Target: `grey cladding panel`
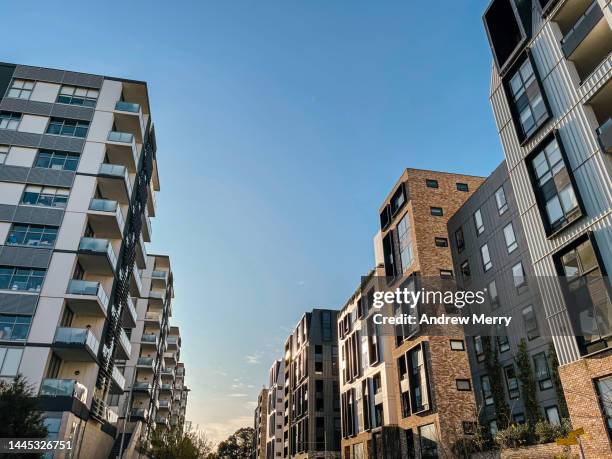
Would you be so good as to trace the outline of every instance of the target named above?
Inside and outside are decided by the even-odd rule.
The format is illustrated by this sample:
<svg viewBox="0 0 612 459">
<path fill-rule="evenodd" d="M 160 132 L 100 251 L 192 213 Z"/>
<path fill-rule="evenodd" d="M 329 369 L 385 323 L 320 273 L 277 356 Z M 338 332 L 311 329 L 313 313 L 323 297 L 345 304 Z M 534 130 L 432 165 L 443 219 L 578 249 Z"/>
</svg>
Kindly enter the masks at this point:
<svg viewBox="0 0 612 459">
<path fill-rule="evenodd" d="M 38 146 L 42 148 L 66 151 L 80 153 L 82 150 L 86 139 L 68 137 L 55 135 L 43 135 L 41 140 Z"/>
<path fill-rule="evenodd" d="M 33 315 L 35 311 L 39 296 L 37 295 L 14 294 L 4 293 L 0 293 L 0 313 L 26 314 Z"/>
<path fill-rule="evenodd" d="M 96 75 L 82 73 L 72 72 L 67 71 L 64 74 L 63 84 L 67 84 L 83 86 L 94 88 L 101 88 L 103 81 L 103 77 Z"/>
<path fill-rule="evenodd" d="M 0 251 L 0 265 L 37 268 L 47 268 L 51 258 L 52 250 L 35 248 L 12 246 L 3 246 Z"/>
<path fill-rule="evenodd" d="M 13 221 L 21 223 L 26 223 L 43 225 L 60 226 L 62 221 L 64 211 L 60 209 L 41 208 L 26 206 L 18 206 L 14 212 Z"/>
<path fill-rule="evenodd" d="M 0 130 L 0 144 L 6 144 L 18 146 L 36 148 L 39 146 L 42 135 L 38 134 L 22 132 L 7 130 Z"/>
<path fill-rule="evenodd" d="M 30 114 L 44 116 L 50 116 L 52 104 L 41 102 L 27 100 L 8 98 L 4 98 L 0 104 L 0 109 L 4 110 Z"/>
<path fill-rule="evenodd" d="M 29 173 L 26 181 L 31 184 L 65 187 L 71 187 L 74 179 L 75 173 L 71 171 L 67 171 L 41 168 L 33 168 L 29 169 Z"/>
<path fill-rule="evenodd" d="M 0 204 L 0 221 L 9 222 L 13 220 L 13 217 L 15 213 L 16 207 L 15 205 Z"/>
<path fill-rule="evenodd" d="M 77 85 L 95 88 L 100 88 L 103 81 L 103 77 L 89 74 L 52 69 L 38 67 L 24 66 L 19 65 L 16 69 L 14 75 L 15 78 L 20 78 L 37 80 L 63 84 Z"/>
<path fill-rule="evenodd" d="M 89 107 L 84 107 L 72 105 L 60 104 L 53 104 L 51 111 L 51 116 L 65 118 L 84 120 L 90 121 L 93 117 L 94 109 Z"/>
<path fill-rule="evenodd" d="M 30 168 L 20 166 L 4 165 L 0 165 L 0 181 L 7 182 L 17 182 L 22 183 L 26 181 Z"/>
</svg>

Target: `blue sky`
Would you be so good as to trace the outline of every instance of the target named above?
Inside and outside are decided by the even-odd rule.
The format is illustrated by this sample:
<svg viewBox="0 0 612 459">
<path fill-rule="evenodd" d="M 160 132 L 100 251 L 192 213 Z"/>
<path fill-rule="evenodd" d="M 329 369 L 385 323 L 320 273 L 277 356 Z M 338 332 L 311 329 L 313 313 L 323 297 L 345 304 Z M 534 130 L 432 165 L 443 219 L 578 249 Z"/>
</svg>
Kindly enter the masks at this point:
<svg viewBox="0 0 612 459">
<path fill-rule="evenodd" d="M 291 327 L 309 307 L 341 307 L 373 263 L 372 238 L 377 229 L 379 205 L 405 167 L 427 168 L 486 176 L 503 158 L 488 99 L 491 56 L 480 17 L 487 4 L 479 0 L 428 2 L 390 1 L 381 2 L 312 0 L 292 1 L 108 1 L 95 3 L 71 1 L 60 2 L 10 2 L 3 6 L 4 21 L 1 60 L 144 80 L 148 82 L 153 116 L 156 126 L 162 191 L 158 197 L 158 215 L 153 224 L 153 243 L 148 251 L 170 254 L 175 275 L 174 320 L 181 326 L 189 385 L 193 388 L 187 416 L 217 440 L 242 425 L 251 424 L 254 400 Z"/>
</svg>

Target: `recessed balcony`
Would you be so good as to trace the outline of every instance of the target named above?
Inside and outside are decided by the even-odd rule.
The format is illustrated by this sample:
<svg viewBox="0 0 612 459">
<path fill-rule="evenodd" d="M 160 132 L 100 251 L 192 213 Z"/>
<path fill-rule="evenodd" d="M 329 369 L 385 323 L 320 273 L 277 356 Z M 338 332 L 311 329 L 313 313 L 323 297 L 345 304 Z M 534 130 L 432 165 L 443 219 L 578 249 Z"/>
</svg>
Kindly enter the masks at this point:
<svg viewBox="0 0 612 459">
<path fill-rule="evenodd" d="M 132 173 L 136 172 L 136 170 L 138 163 L 138 147 L 135 139 L 133 135 L 127 132 L 112 131 L 107 135 L 106 148 L 106 153 L 108 158 L 111 163 L 124 166 Z"/>
<path fill-rule="evenodd" d="M 164 368 L 166 369 L 162 369 L 161 374 L 162 380 L 174 380 L 175 376 L 175 373 L 174 368 Z"/>
<path fill-rule="evenodd" d="M 137 143 L 143 144 L 143 136 L 146 129 L 146 125 L 143 118 L 141 106 L 136 103 L 122 101 L 118 101 L 115 106 L 114 115 L 114 122 L 117 129 L 123 132 L 133 134 Z"/>
<path fill-rule="evenodd" d="M 136 365 L 139 370 L 145 370 L 153 372 L 155 369 L 155 359 L 152 357 L 139 357 Z"/>
<path fill-rule="evenodd" d="M 165 354 L 164 352 L 164 357 L 166 364 L 172 365 L 175 366 L 178 362 L 176 353 L 172 352 L 166 352 Z"/>
<path fill-rule="evenodd" d="M 163 309 L 165 301 L 165 292 L 163 291 L 157 291 L 153 290 L 149 292 L 149 306 L 155 309 Z"/>
<path fill-rule="evenodd" d="M 151 347 L 157 348 L 159 341 L 159 335 L 155 334 L 152 334 L 146 333 L 142 335 L 141 340 L 141 346 L 144 347 L 148 346 Z"/>
<path fill-rule="evenodd" d="M 105 291 L 99 282 L 73 279 L 69 281 L 65 297 L 67 305 L 74 313 L 91 316 L 102 317 L 106 317 L 109 299 Z"/>
<path fill-rule="evenodd" d="M 171 401 L 169 400 L 159 400 L 159 409 L 162 410 L 169 410 L 171 406 Z"/>
<path fill-rule="evenodd" d="M 131 350 L 131 345 L 130 340 L 127 335 L 124 329 L 122 327 L 119 332 L 119 337 L 116 348 L 116 357 L 121 360 L 127 360 L 130 358 Z"/>
<path fill-rule="evenodd" d="M 172 394 L 173 390 L 173 385 L 168 383 L 164 383 L 160 385 L 160 390 L 161 392 L 168 393 Z"/>
<path fill-rule="evenodd" d="M 133 408 L 130 412 L 130 421 L 133 422 L 138 421 L 142 421 L 146 422 L 149 418 L 149 414 L 148 409 L 142 408 Z"/>
<path fill-rule="evenodd" d="M 161 315 L 157 313 L 149 312 L 147 312 L 145 316 L 145 327 L 149 330 L 160 330 L 161 328 Z"/>
<path fill-rule="evenodd" d="M 169 351 L 170 350 L 178 350 L 179 346 L 179 337 L 175 336 L 168 336 L 166 341 L 167 341 Z"/>
<path fill-rule="evenodd" d="M 142 286 L 141 275 L 135 263 L 132 270 L 132 274 L 130 277 L 130 295 L 136 298 L 142 297 Z"/>
<path fill-rule="evenodd" d="M 164 416 L 159 415 L 157 416 L 156 417 L 156 423 L 162 427 L 167 428 L 169 427 L 169 423 L 168 418 Z"/>
<path fill-rule="evenodd" d="M 165 289 L 167 285 L 168 281 L 168 275 L 169 277 L 168 271 L 160 270 L 153 270 L 151 276 L 151 282 L 152 288 L 156 288 Z"/>
<path fill-rule="evenodd" d="M 128 204 L 130 195 L 130 185 L 127 168 L 125 166 L 116 164 L 102 163 L 100 166 L 98 173 L 98 185 L 101 194 L 109 199 L 118 201 L 123 204 Z"/>
<path fill-rule="evenodd" d="M 126 381 L 124 376 L 122 372 L 120 371 L 118 367 L 114 366 L 111 373 L 111 381 L 112 383 L 110 387 L 110 392 L 114 394 L 120 394 L 124 393 Z"/>
<path fill-rule="evenodd" d="M 133 302 L 130 296 L 127 296 L 126 303 L 122 311 L 122 325 L 126 328 L 136 328 L 137 313 Z"/>
<path fill-rule="evenodd" d="M 58 327 L 56 331 L 53 344 L 54 351 L 62 359 L 68 361 L 96 362 L 99 346 L 99 342 L 90 329 L 84 328 Z"/>
<path fill-rule="evenodd" d="M 134 392 L 141 393 L 145 393 L 149 395 L 153 394 L 152 393 L 152 384 L 148 382 L 135 382 L 132 388 L 133 393 Z"/>
<path fill-rule="evenodd" d="M 40 396 L 51 397 L 64 397 L 79 400 L 81 403 L 86 404 L 88 391 L 87 387 L 75 380 L 69 379 L 64 379 L 46 378 L 42 380 L 39 394 Z"/>
<path fill-rule="evenodd" d="M 125 221 L 122 213 L 117 201 L 105 199 L 94 199 L 90 201 L 88 212 L 88 222 L 95 234 L 101 237 L 118 239 L 122 237 Z"/>
<path fill-rule="evenodd" d="M 609 117 L 597 130 L 598 138 L 601 146 L 604 152 L 608 153 L 612 153 L 612 117 Z"/>
<path fill-rule="evenodd" d="M 78 247 L 78 257 L 80 265 L 86 272 L 99 275 L 112 276 L 116 268 L 117 263 L 117 259 L 113 249 L 112 245 L 108 239 L 89 237 L 82 237 Z"/>
</svg>

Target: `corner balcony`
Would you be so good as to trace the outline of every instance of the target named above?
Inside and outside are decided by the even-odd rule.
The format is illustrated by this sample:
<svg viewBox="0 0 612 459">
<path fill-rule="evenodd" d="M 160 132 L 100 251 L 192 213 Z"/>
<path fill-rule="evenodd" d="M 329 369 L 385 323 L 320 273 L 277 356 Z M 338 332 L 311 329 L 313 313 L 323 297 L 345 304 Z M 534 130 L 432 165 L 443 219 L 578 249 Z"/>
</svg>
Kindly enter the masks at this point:
<svg viewBox="0 0 612 459">
<path fill-rule="evenodd" d="M 174 380 L 175 376 L 174 368 L 166 368 L 161 371 L 162 382 L 163 381 Z"/>
<path fill-rule="evenodd" d="M 88 391 L 86 386 L 75 380 L 69 379 L 62 379 L 46 378 L 42 380 L 39 395 L 45 397 L 51 397 L 55 398 L 60 397 L 64 397 L 68 399 L 75 399 L 86 405 Z"/>
<path fill-rule="evenodd" d="M 128 419 L 132 422 L 139 421 L 147 422 L 149 418 L 149 413 L 148 409 L 142 408 L 133 408 L 130 412 L 130 419 Z"/>
<path fill-rule="evenodd" d="M 148 209 L 145 207 L 142 217 L 142 232 L 143 240 L 146 242 L 151 242 L 152 234 L 152 230 L 151 219 L 148 212 Z"/>
<path fill-rule="evenodd" d="M 139 158 L 138 146 L 134 137 L 130 132 L 110 131 L 107 137 L 106 146 L 106 153 L 110 162 L 126 167 L 131 172 L 136 172 Z"/>
<path fill-rule="evenodd" d="M 146 329 L 149 330 L 157 330 L 155 331 L 161 330 L 161 315 L 157 313 L 150 312 L 146 312 L 144 321 Z"/>
<path fill-rule="evenodd" d="M 170 350 L 178 350 L 179 346 L 179 337 L 175 336 L 168 336 L 167 341 L 169 351 Z"/>
<path fill-rule="evenodd" d="M 97 199 L 93 198 L 90 202 L 88 210 L 88 222 L 95 233 L 102 237 L 118 239 L 122 238 L 123 231 L 125 226 L 125 220 L 117 201 L 106 199 Z"/>
<path fill-rule="evenodd" d="M 151 383 L 147 382 L 135 382 L 132 388 L 132 391 L 136 393 L 144 393 L 151 397 L 152 394 L 152 388 L 153 390 Z"/>
<path fill-rule="evenodd" d="M 601 146 L 604 152 L 608 153 L 612 153 L 612 117 L 609 117 L 597 130 L 598 138 Z"/>
<path fill-rule="evenodd" d="M 124 306 L 122 312 L 122 323 L 125 328 L 135 328 L 137 319 L 137 313 L 133 302 L 130 296 L 127 296 L 126 304 Z"/>
<path fill-rule="evenodd" d="M 169 400 L 158 400 L 159 402 L 159 409 L 167 411 L 170 410 L 171 406 L 171 401 Z"/>
<path fill-rule="evenodd" d="M 153 270 L 151 276 L 151 284 L 152 288 L 166 289 L 167 284 L 169 275 L 168 271 L 160 270 Z"/>
<path fill-rule="evenodd" d="M 124 329 L 122 327 L 119 331 L 119 337 L 116 348 L 116 357 L 120 360 L 127 360 L 130 358 L 131 350 L 131 345 L 130 340 L 127 335 Z"/>
<path fill-rule="evenodd" d="M 130 183 L 128 175 L 128 171 L 126 167 L 122 165 L 111 164 L 107 163 L 101 163 L 98 173 L 98 185 L 102 195 L 119 202 L 123 204 L 128 204 L 130 196 Z"/>
<path fill-rule="evenodd" d="M 146 260 L 147 258 L 146 249 L 143 237 L 141 233 L 137 242 L 136 247 L 136 261 L 135 265 L 140 269 L 146 269 Z"/>
<path fill-rule="evenodd" d="M 164 358 L 167 364 L 174 366 L 178 363 L 178 361 L 176 353 L 172 352 L 167 352 L 165 353 L 164 354 Z"/>
<path fill-rule="evenodd" d="M 155 309 L 163 309 L 165 301 L 165 292 L 161 291 L 155 291 L 153 290 L 149 292 L 149 306 Z"/>
<path fill-rule="evenodd" d="M 99 317 L 106 317 L 109 300 L 107 295 L 101 284 L 98 282 L 73 279 L 69 281 L 65 297 L 66 303 L 72 311 L 78 314 L 83 315 Z"/>
<path fill-rule="evenodd" d="M 58 327 L 56 331 L 53 343 L 53 348 L 56 354 L 64 360 L 69 361 L 96 362 L 99 346 L 99 342 L 90 329 L 84 328 Z"/>
<path fill-rule="evenodd" d="M 126 381 L 124 376 L 121 372 L 118 367 L 114 366 L 111 373 L 111 381 L 110 392 L 114 394 L 123 394 L 125 389 Z"/>
<path fill-rule="evenodd" d="M 155 368 L 155 359 L 152 357 L 139 357 L 136 366 L 138 370 L 144 370 L 152 372 L 154 372 Z"/>
<path fill-rule="evenodd" d="M 173 388 L 172 384 L 166 383 L 162 383 L 160 386 L 160 391 L 164 393 L 167 393 L 172 394 L 173 390 Z"/>
<path fill-rule="evenodd" d="M 132 270 L 132 274 L 130 277 L 130 295 L 136 298 L 142 297 L 142 286 L 141 275 L 135 263 Z"/>
<path fill-rule="evenodd" d="M 141 347 L 151 347 L 156 348 L 158 347 L 159 339 L 159 335 L 155 334 L 146 333 L 142 335 L 141 340 Z"/>
<path fill-rule="evenodd" d="M 131 102 L 121 101 L 117 101 L 115 105 L 114 114 L 114 118 L 115 124 L 119 130 L 130 133 L 134 135 L 137 143 L 143 143 L 143 137 L 146 130 L 146 125 L 140 104 Z"/>
<path fill-rule="evenodd" d="M 109 276 L 113 276 L 117 265 L 117 259 L 113 249 L 112 245 L 108 239 L 104 239 L 91 237 L 82 237 L 78 247 L 78 259 L 81 266 L 85 271 L 93 274 Z"/>
</svg>

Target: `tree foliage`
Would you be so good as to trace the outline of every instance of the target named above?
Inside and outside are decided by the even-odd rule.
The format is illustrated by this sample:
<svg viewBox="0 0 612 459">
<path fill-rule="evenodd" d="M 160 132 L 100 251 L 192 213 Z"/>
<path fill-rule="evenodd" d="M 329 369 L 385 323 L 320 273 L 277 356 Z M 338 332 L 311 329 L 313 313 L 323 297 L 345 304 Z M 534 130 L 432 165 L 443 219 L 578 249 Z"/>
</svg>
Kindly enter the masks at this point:
<svg viewBox="0 0 612 459">
<path fill-rule="evenodd" d="M 200 459 L 207 458 L 212 452 L 212 444 L 203 432 L 191 431 L 185 432 L 177 426 L 172 426 L 169 430 L 158 428 L 154 430 L 151 436 L 149 444 L 144 453 L 152 459 Z"/>
<path fill-rule="evenodd" d="M 528 352 L 525 340 L 521 339 L 518 348 L 518 352 L 516 358 L 518 369 L 518 377 L 521 384 L 521 390 L 525 411 L 526 421 L 531 432 L 534 429 L 536 424 L 542 419 L 539 410 L 539 405 L 537 400 L 535 379 Z"/>
<path fill-rule="evenodd" d="M 489 377 L 496 415 L 496 421 L 499 429 L 505 429 L 510 423 L 511 412 L 505 398 L 503 374 L 497 350 L 497 346 L 492 346 L 490 336 L 486 336 L 482 338 L 483 345 L 483 349 L 485 353 L 485 366 Z"/>
<path fill-rule="evenodd" d="M 559 364 L 555 348 L 552 340 L 549 344 L 549 349 L 548 356 L 550 367 L 551 376 L 555 389 L 558 401 L 558 406 L 559 414 L 561 418 L 569 418 L 569 412 L 564 392 L 562 387 L 561 380 L 559 374 Z"/>
<path fill-rule="evenodd" d="M 245 427 L 239 429 L 233 434 L 225 440 L 219 443 L 216 454 L 219 459 L 243 459 L 252 457 L 254 450 L 254 444 L 255 432 L 253 428 L 249 427 Z"/>
</svg>

